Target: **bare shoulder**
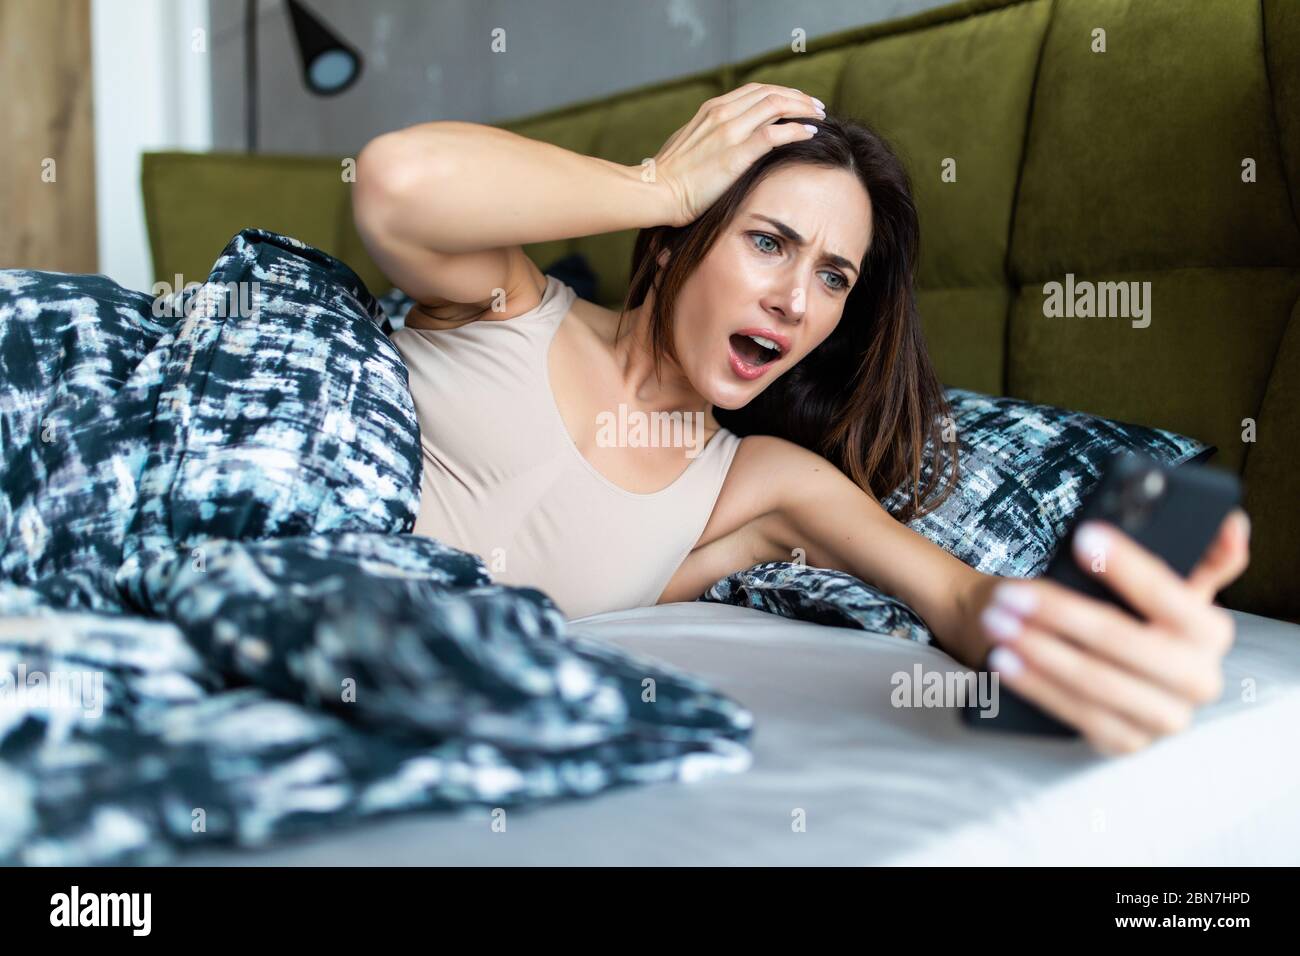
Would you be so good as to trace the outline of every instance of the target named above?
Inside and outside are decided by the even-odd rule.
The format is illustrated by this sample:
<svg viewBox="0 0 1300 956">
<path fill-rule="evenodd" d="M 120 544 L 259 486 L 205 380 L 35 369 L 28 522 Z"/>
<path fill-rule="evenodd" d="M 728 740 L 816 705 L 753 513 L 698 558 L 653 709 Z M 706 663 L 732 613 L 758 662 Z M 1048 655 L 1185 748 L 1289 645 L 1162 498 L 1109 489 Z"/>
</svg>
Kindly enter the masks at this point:
<svg viewBox="0 0 1300 956">
<path fill-rule="evenodd" d="M 790 441 L 773 436 L 753 435 L 742 438 L 702 535 L 661 596 L 660 602 L 691 600 L 711 584 L 733 572 L 765 562 L 791 559 L 778 530 L 782 522 L 782 511 L 790 501 L 801 495 L 819 498 L 834 480 L 831 474 L 852 485 L 829 460 Z M 822 480 L 828 483 L 823 489 L 817 486 Z"/>
<path fill-rule="evenodd" d="M 805 482 L 815 475 L 832 473 L 844 477 L 835 465 L 819 454 L 788 440 L 768 435 L 752 435 L 744 438 L 736 453 L 731 470 L 737 482 L 750 486 L 762 485 L 768 488 L 767 498 L 788 487 L 790 482 Z"/>
<path fill-rule="evenodd" d="M 584 332 L 590 333 L 595 340 L 610 348 L 614 345 L 619 324 L 620 312 L 592 301 L 575 296 L 571 308 L 571 314 L 577 321 L 576 325 L 581 325 Z M 628 323 L 624 322 L 624 333 Z"/>
<path fill-rule="evenodd" d="M 761 524 L 765 528 L 782 521 L 790 512 L 808 507 L 825 508 L 856 507 L 863 504 L 872 512 L 880 509 L 874 497 L 862 489 L 836 465 L 820 454 L 785 439 L 766 435 L 753 435 L 743 438 L 734 458 L 702 542 L 726 535 L 747 525 Z"/>
</svg>

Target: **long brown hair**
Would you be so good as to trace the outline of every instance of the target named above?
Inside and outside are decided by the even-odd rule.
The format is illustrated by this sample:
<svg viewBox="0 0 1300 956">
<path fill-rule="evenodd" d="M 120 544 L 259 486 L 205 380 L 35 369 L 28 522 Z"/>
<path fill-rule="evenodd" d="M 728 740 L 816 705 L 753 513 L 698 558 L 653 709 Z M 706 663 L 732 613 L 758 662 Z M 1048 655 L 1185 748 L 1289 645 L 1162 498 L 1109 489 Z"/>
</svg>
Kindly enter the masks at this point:
<svg viewBox="0 0 1300 956">
<path fill-rule="evenodd" d="M 820 454 L 879 501 L 902 487 L 904 503 L 893 506 L 893 517 L 904 522 L 934 509 L 951 493 L 958 476 L 958 451 L 941 440 L 943 420 L 951 418 L 948 403 L 927 351 L 913 295 L 919 240 L 918 218 L 906 169 L 887 142 L 864 122 L 829 116 L 797 119 L 820 127 L 813 137 L 775 147 L 754 164 L 702 215 L 684 227 L 660 226 L 640 230 L 634 248 L 630 284 L 622 313 L 641 304 L 652 287 L 656 293 L 650 316 L 650 341 L 657 375 L 663 354 L 677 361 L 672 334 L 673 307 L 683 285 L 736 214 L 746 196 L 767 175 L 783 165 L 804 164 L 845 169 L 858 177 L 870 197 L 874 229 L 859 277 L 846 298 L 843 313 L 833 333 L 744 407 L 732 410 L 715 408 L 717 422 L 738 435 L 763 434 L 778 436 Z M 665 267 L 656 261 L 664 250 L 671 250 Z M 951 475 L 945 479 L 945 462 L 951 460 Z"/>
</svg>

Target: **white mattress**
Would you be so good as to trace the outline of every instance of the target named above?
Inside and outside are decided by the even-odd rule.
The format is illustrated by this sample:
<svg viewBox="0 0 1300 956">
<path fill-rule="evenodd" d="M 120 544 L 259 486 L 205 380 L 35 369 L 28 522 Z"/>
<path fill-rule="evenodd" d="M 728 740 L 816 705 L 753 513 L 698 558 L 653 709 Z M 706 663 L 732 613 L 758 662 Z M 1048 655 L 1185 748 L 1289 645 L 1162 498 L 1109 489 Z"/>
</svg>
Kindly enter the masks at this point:
<svg viewBox="0 0 1300 956">
<path fill-rule="evenodd" d="M 1084 742 L 969 730 L 952 710 L 894 708 L 890 676 L 919 662 L 928 670 L 953 665 L 941 651 L 891 637 L 806 623 L 732 606 L 690 602 L 591 616 L 573 624 L 582 631 L 703 676 L 747 706 L 755 714 L 754 763 L 749 771 L 683 784 L 660 784 L 610 791 L 585 800 L 509 812 L 505 832 L 493 832 L 487 808 L 453 816 L 430 813 L 373 823 L 254 852 L 208 851 L 186 857 L 189 865 L 662 864 L 1099 864 L 1300 864 L 1300 626 L 1238 612 L 1238 637 L 1226 663 L 1226 690 L 1220 702 L 1201 709 L 1192 728 L 1129 757 L 1100 758 Z M 791 826 L 797 810 L 805 812 L 803 833 Z"/>
</svg>

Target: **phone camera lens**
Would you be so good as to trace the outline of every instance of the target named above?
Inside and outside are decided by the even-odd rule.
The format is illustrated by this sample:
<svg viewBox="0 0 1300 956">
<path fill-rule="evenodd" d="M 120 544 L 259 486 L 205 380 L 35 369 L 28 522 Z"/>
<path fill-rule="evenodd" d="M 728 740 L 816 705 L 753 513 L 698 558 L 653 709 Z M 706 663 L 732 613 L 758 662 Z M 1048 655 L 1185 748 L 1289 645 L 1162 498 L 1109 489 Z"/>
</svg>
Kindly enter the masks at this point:
<svg viewBox="0 0 1300 956">
<path fill-rule="evenodd" d="M 1145 496 L 1149 499 L 1154 499 L 1159 497 L 1164 490 L 1165 484 L 1165 476 L 1158 470 L 1153 469 L 1145 473 L 1142 479 L 1142 489 Z"/>
<path fill-rule="evenodd" d="M 1120 524 L 1128 532 L 1140 527 L 1146 519 L 1151 508 L 1163 492 L 1166 482 L 1164 474 L 1158 468 L 1144 468 L 1130 475 L 1124 482 L 1121 490 Z"/>
</svg>

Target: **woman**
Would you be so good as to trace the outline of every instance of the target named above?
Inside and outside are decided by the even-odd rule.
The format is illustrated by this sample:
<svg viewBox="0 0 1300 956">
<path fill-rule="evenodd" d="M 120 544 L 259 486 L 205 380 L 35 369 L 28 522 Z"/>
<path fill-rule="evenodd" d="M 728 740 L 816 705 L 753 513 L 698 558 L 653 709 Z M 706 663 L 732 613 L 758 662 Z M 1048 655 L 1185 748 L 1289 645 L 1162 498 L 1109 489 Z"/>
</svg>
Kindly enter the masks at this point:
<svg viewBox="0 0 1300 956">
<path fill-rule="evenodd" d="M 434 122 L 379 136 L 362 151 L 353 195 L 356 224 L 375 261 L 417 304 L 393 339 L 407 362 L 426 449 L 421 515 L 415 530 L 485 556 L 499 579 L 539 586 L 568 613 L 694 599 L 715 581 L 754 564 L 800 556 L 813 566 L 842 569 L 899 597 L 921 614 L 944 649 L 969 667 L 990 663 L 1012 689 L 1079 730 L 1099 753 L 1128 753 L 1187 726 L 1195 706 L 1216 699 L 1223 686 L 1221 662 L 1234 637 L 1232 618 L 1212 600 L 1247 564 L 1248 521 L 1240 508 L 1226 521 L 1210 551 L 1186 581 L 1112 526 L 1080 536 L 1083 568 L 1104 549 L 1105 582 L 1144 614 L 1144 621 L 1046 580 L 1010 580 L 980 573 L 900 523 L 946 496 L 954 477 L 938 433 L 947 405 L 925 350 L 912 295 L 919 232 L 906 171 L 885 142 L 860 124 L 827 118 L 820 102 L 794 89 L 752 82 L 706 102 L 649 162 L 627 167 L 473 123 Z M 565 284 L 541 274 L 520 245 L 639 227 L 628 300 L 620 313 L 577 299 Z M 665 444 L 609 437 L 616 411 L 620 422 L 662 414 L 698 427 Z M 906 481 L 914 496 L 898 515 L 888 514 L 877 499 Z"/>
</svg>

